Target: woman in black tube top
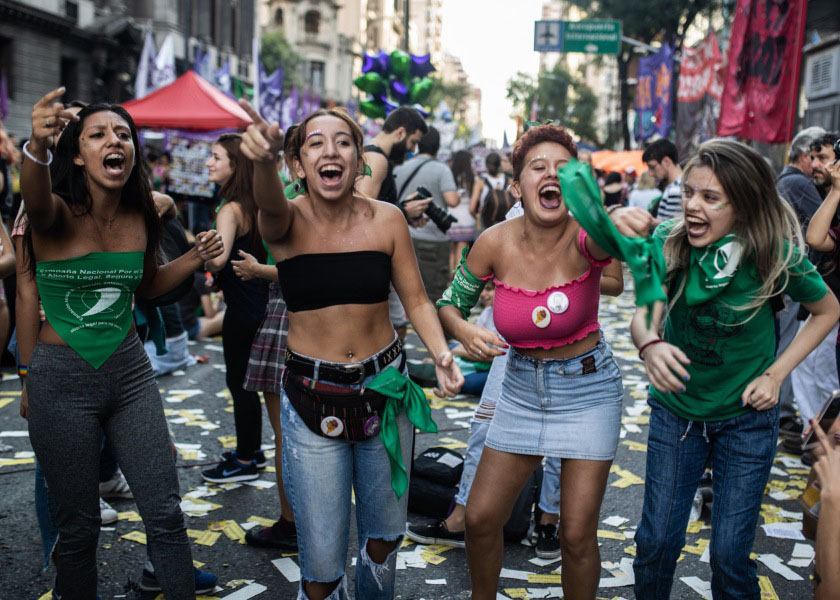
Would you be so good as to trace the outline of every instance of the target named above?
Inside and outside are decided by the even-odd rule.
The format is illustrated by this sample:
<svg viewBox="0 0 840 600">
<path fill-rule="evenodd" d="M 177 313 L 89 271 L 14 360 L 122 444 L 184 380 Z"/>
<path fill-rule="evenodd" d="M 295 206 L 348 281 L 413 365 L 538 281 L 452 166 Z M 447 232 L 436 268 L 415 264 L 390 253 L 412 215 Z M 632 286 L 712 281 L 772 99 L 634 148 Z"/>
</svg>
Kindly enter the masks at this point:
<svg viewBox="0 0 840 600">
<path fill-rule="evenodd" d="M 396 552 L 404 533 L 407 501 L 405 468 L 410 462 L 412 424 L 420 407 L 393 412 L 391 400 L 367 388 L 405 370 L 404 354 L 388 316 L 388 287 L 392 281 L 414 327 L 435 360 L 440 393 L 454 396 L 464 379 L 454 363 L 434 309 L 423 288 L 405 219 L 397 207 L 354 194 L 354 183 L 364 173 L 362 131 L 343 109 L 324 109 L 311 114 L 294 131 L 286 144 L 287 158 L 305 193 L 287 201 L 276 168 L 275 160 L 284 140 L 277 124 L 268 125 L 243 101 L 255 123 L 243 135 L 242 152 L 254 161 L 254 189 L 261 233 L 277 263 L 279 278 L 290 319 L 282 405 L 283 477 L 296 520 L 302 577 L 301 597 L 313 600 L 348 598 L 344 570 L 349 535 L 351 488 L 355 493 L 359 543 L 355 580 L 355 597 L 375 600 L 393 598 Z"/>
</svg>

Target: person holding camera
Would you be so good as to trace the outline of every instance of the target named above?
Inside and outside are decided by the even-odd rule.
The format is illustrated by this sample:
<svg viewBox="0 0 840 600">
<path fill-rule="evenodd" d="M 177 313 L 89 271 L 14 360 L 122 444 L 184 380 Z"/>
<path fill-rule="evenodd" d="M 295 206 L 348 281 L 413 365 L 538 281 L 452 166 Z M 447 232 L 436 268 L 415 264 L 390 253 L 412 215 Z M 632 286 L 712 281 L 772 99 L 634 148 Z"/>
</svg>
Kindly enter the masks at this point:
<svg viewBox="0 0 840 600">
<path fill-rule="evenodd" d="M 448 208 L 457 206 L 460 200 L 452 171 L 445 163 L 436 160 L 440 144 L 440 135 L 437 129 L 430 127 L 428 132 L 418 141 L 418 154 L 394 169 L 394 173 L 399 199 L 409 220 L 411 240 L 416 254 L 422 280 L 429 297 L 434 300 L 439 299 L 449 282 L 450 242 L 447 232 L 454 220 L 448 213 Z M 424 205 L 420 196 L 426 196 L 431 191 L 430 197 Z"/>
</svg>

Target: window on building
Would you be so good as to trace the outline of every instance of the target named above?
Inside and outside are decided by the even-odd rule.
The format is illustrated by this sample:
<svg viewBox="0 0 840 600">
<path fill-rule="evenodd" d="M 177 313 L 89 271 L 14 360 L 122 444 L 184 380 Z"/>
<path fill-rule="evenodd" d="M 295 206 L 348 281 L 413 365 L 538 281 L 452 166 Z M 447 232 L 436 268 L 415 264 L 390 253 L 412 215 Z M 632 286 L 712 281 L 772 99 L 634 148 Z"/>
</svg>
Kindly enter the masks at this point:
<svg viewBox="0 0 840 600">
<path fill-rule="evenodd" d="M 320 13 L 316 10 L 311 10 L 306 12 L 304 17 L 305 23 L 305 32 L 309 34 L 317 34 L 319 33 L 321 17 Z"/>
<path fill-rule="evenodd" d="M 65 5 L 65 15 L 74 22 L 78 22 L 78 13 L 79 7 L 77 2 L 69 0 L 66 0 Z"/>
<path fill-rule="evenodd" d="M 14 99 L 15 93 L 14 76 L 12 55 L 13 57 L 13 41 L 9 38 L 0 37 L 0 74 L 5 75 L 7 86 L 7 91 L 9 99 Z"/>
<path fill-rule="evenodd" d="M 322 93 L 324 88 L 324 79 L 325 63 L 320 61 L 311 61 L 310 64 L 309 81 L 313 90 L 319 93 Z"/>
<path fill-rule="evenodd" d="M 283 12 L 282 8 L 278 8 L 275 12 L 274 17 L 274 23 L 279 26 L 283 24 Z"/>
</svg>

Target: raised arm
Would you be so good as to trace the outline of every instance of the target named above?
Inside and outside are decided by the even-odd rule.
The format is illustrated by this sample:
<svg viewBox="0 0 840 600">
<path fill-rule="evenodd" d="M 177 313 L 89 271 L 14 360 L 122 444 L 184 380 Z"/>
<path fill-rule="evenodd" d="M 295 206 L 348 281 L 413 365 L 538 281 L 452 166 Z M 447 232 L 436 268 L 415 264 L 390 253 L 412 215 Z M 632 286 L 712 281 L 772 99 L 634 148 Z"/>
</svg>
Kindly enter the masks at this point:
<svg viewBox="0 0 840 600">
<path fill-rule="evenodd" d="M 387 210 L 388 230 L 394 232 L 394 251 L 392 257 L 392 281 L 409 319 L 417 333 L 434 359 L 439 388 L 443 395 L 452 396 L 459 392 L 464 380 L 459 368 L 454 361 L 433 305 L 429 300 L 422 282 L 407 225 L 400 211 L 393 206 L 382 206 L 378 210 Z"/>
<path fill-rule="evenodd" d="M 806 241 L 812 249 L 823 252 L 830 252 L 835 250 L 836 242 L 829 232 L 832 220 L 836 213 L 840 202 L 840 165 L 836 162 L 825 167 L 831 178 L 832 185 L 828 194 L 809 222 L 806 233 Z"/>
<path fill-rule="evenodd" d="M 74 114 L 65 110 L 62 104 L 54 101 L 64 93 L 65 87 L 60 87 L 43 96 L 33 107 L 32 116 L 32 132 L 28 142 L 24 147 L 24 158 L 21 170 L 21 191 L 26 199 L 27 213 L 30 224 L 34 231 L 42 234 L 50 230 L 62 214 L 63 203 L 59 197 L 53 194 L 49 167 L 51 151 L 55 141 L 69 120 L 79 120 Z"/>
<path fill-rule="evenodd" d="M 240 99 L 239 103 L 252 119 L 253 123 L 249 125 L 242 137 L 241 150 L 245 156 L 254 162 L 254 199 L 259 209 L 258 225 L 262 238 L 269 243 L 278 242 L 288 233 L 293 217 L 293 209 L 285 195 L 283 185 L 276 165 L 277 157 L 282 148 L 284 136 L 278 123 L 268 124 L 261 117 L 245 100 Z"/>
</svg>

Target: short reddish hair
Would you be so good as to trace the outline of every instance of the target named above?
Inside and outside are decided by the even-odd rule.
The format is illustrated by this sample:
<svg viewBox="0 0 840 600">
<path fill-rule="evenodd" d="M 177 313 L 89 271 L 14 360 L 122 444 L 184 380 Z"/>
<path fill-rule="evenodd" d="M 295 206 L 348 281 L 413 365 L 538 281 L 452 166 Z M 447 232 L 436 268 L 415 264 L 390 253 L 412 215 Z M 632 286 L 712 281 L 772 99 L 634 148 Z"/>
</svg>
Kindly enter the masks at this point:
<svg viewBox="0 0 840 600">
<path fill-rule="evenodd" d="M 513 179 L 518 180 L 524 167 L 525 156 L 535 146 L 544 142 L 558 143 L 567 149 L 573 157 L 577 158 L 577 147 L 571 136 L 564 127 L 554 124 L 547 124 L 529 128 L 515 143 L 511 157 L 513 169 Z"/>
</svg>

